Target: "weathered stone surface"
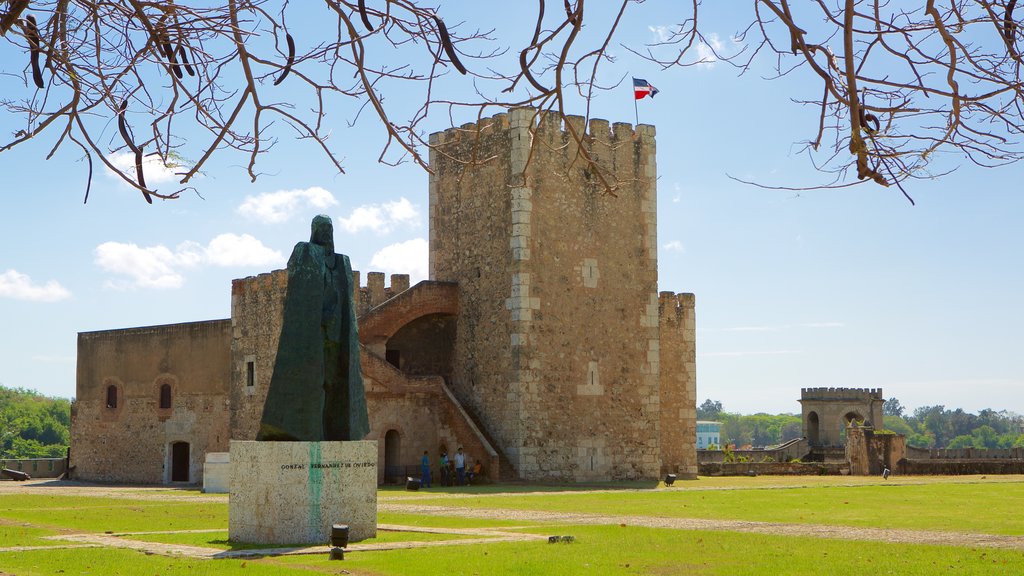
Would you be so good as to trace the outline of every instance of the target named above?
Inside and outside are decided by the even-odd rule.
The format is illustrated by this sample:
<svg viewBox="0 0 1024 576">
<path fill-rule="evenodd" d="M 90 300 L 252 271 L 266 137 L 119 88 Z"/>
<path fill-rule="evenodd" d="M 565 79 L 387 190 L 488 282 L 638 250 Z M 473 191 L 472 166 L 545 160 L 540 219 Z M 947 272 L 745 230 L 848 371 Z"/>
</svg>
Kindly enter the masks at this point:
<svg viewBox="0 0 1024 576">
<path fill-rule="evenodd" d="M 229 452 L 207 452 L 203 468 L 203 492 L 208 493 L 228 493 L 230 488 L 230 467 Z"/>
<path fill-rule="evenodd" d="M 229 388 L 231 377 L 231 323 L 227 319 L 84 333 L 78 335 L 77 392 L 72 411 L 71 440 L 71 463 L 75 480 L 159 484 L 173 481 L 175 472 L 189 484 L 201 483 L 204 453 L 227 450 L 229 438 Z M 161 407 L 161 389 L 166 384 L 170 389 L 170 408 Z M 187 454 L 177 462 L 173 457 L 174 445 L 187 444 Z M 110 386 L 116 391 L 117 405 L 108 406 L 107 390 Z"/>
<path fill-rule="evenodd" d="M 377 445 L 372 441 L 336 442 L 293 442 L 233 441 L 230 448 L 231 488 L 229 498 L 229 538 L 235 542 L 270 544 L 327 544 L 330 540 L 331 524 L 349 524 L 351 542 L 376 536 Z"/>
<path fill-rule="evenodd" d="M 321 215 L 313 218 L 310 242 L 297 243 L 288 262 L 288 279 L 283 320 L 274 369 L 256 440 L 295 441 L 337 441 L 360 440 L 370 431 L 362 378 L 350 263 L 348 257 L 334 252 L 333 229 L 330 218 Z"/>
</svg>

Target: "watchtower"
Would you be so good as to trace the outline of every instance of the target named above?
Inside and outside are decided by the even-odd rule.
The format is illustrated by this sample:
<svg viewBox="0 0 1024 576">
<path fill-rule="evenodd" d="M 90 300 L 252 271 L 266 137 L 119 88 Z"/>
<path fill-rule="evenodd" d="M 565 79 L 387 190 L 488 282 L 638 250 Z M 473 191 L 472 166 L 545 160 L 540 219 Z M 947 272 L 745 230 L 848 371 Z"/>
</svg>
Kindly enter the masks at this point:
<svg viewBox="0 0 1024 576">
<path fill-rule="evenodd" d="M 882 407 L 884 403 L 882 388 L 863 389 L 845 388 L 803 388 L 801 392 L 801 402 L 803 417 L 803 431 L 811 448 L 843 446 L 846 428 L 852 421 L 860 425 L 881 427 L 883 423 L 882 414 Z"/>
<path fill-rule="evenodd" d="M 695 473 L 695 386 L 693 297 L 657 292 L 655 127 L 620 123 L 571 117 L 567 121 L 584 139 L 584 149 L 617 184 L 614 196 L 608 193 L 592 167 L 579 156 L 580 146 L 554 115 L 543 115 L 532 109 L 518 109 L 430 136 L 430 279 L 458 283 L 459 307 L 451 388 L 461 403 L 484 426 L 522 478 L 580 480 L 657 477 L 662 471 Z M 661 358 L 668 354 L 676 371 L 671 378 L 661 378 Z M 659 308 L 672 317 L 662 322 Z"/>
</svg>

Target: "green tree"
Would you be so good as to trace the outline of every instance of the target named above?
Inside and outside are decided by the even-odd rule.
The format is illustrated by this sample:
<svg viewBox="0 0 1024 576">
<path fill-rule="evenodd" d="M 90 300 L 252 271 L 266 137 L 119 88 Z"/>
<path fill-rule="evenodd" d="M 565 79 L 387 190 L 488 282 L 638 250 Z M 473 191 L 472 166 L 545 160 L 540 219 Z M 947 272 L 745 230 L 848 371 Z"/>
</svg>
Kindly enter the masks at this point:
<svg viewBox="0 0 1024 576">
<path fill-rule="evenodd" d="M 697 408 L 697 419 L 700 420 L 717 421 L 723 410 L 723 406 L 721 402 L 708 399 Z"/>
<path fill-rule="evenodd" d="M 9 458 L 62 457 L 69 443 L 70 401 L 66 399 L 45 397 L 33 391 L 21 389 L 13 389 L 0 386 L 0 457 Z"/>
<path fill-rule="evenodd" d="M 903 417 L 905 409 L 897 398 L 891 397 L 884 402 L 883 407 L 883 416 L 890 416 Z"/>
</svg>

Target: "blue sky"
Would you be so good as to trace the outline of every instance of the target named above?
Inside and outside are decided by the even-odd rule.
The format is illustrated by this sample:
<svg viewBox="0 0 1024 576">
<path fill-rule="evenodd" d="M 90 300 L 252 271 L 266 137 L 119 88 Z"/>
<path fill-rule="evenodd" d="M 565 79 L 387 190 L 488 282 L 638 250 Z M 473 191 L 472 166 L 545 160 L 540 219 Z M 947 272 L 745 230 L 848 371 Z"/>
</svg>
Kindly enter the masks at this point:
<svg viewBox="0 0 1024 576">
<path fill-rule="evenodd" d="M 1024 311 L 1019 298 L 1024 293 L 1021 165 L 985 170 L 950 157 L 943 161 L 960 168 L 946 178 L 909 183 L 918 206 L 912 206 L 896 191 L 873 186 L 799 192 L 761 189 L 737 182 L 728 176 L 774 185 L 804 186 L 827 181 L 812 168 L 798 143 L 814 136 L 817 112 L 790 102 L 793 97 L 815 98 L 820 88 L 804 76 L 768 82 L 764 66 L 738 79 L 735 70 L 719 62 L 665 72 L 615 46 L 616 62 L 605 69 L 606 78 L 643 76 L 662 91 L 655 99 L 639 101 L 640 120 L 658 127 L 659 288 L 697 294 L 698 354 L 698 402 L 713 397 L 732 412 L 797 412 L 801 386 L 880 387 L 909 407 L 939 404 L 975 411 L 986 407 L 1024 412 Z M 261 162 L 262 177 L 250 184 L 242 157 L 223 154 L 205 169 L 198 194 L 147 206 L 137 193 L 103 172 L 96 175 L 88 204 L 82 204 L 86 169 L 70 149 L 45 162 L 53 135 L 1 154 L 0 247 L 0 383 L 60 396 L 74 396 L 77 332 L 229 317 L 231 279 L 282 267 L 295 242 L 307 239 L 310 217 L 323 212 L 335 219 L 336 247 L 351 256 L 355 270 L 410 273 L 415 281 L 426 276 L 427 173 L 413 165 L 385 166 L 375 162 L 384 139 L 378 125 L 365 115 L 351 128 L 355 108 L 341 108 L 330 117 L 347 174 L 339 175 L 311 146 L 284 138 Z M 631 8 L 619 39 L 633 44 L 652 41 L 677 17 L 666 6 L 649 3 Z M 592 117 L 633 122 L 632 87 L 625 84 L 593 101 Z M 742 25 L 733 14 L 710 12 L 706 22 L 728 51 L 732 34 Z M 498 43 L 520 42 L 529 13 L 502 20 Z M 486 10 L 450 8 L 451 18 L 488 25 Z M 22 79 L 0 75 L 0 92 L 25 91 Z M 449 115 L 440 112 L 426 122 L 431 131 L 450 127 Z M 0 115 L 0 135 L 13 132 L 12 118 Z M 11 58 L 10 46 L 0 43 L 0 60 Z"/>
</svg>

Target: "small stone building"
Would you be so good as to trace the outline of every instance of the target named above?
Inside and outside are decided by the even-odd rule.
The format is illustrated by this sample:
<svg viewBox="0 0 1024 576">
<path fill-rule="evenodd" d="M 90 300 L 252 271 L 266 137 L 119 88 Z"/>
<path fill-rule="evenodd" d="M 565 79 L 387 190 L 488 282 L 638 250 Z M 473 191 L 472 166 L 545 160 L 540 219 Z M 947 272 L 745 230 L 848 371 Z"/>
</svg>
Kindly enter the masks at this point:
<svg viewBox="0 0 1024 576">
<path fill-rule="evenodd" d="M 576 481 L 654 478 L 664 473 L 696 475 L 694 295 L 657 291 L 656 174 L 654 127 L 573 119 L 568 120 L 617 189 L 613 197 L 580 158 L 578 144 L 553 117 L 541 118 L 531 109 L 518 109 L 431 136 L 430 217 L 430 279 L 410 287 L 407 275 L 393 275 L 388 288 L 381 273 L 370 273 L 355 294 L 372 440 L 378 440 L 381 481 L 415 470 L 424 450 L 436 461 L 439 450 L 462 446 L 471 460 L 480 459 L 491 478 Z M 231 319 L 79 334 L 77 397 L 73 410 L 71 466 L 79 479 L 148 483 L 199 482 L 205 452 L 226 451 L 229 439 L 254 439 L 274 364 L 287 279 L 285 270 L 233 281 Z"/>
<path fill-rule="evenodd" d="M 884 402 L 882 388 L 863 389 L 853 388 L 803 388 L 801 392 L 801 400 L 804 436 L 812 449 L 818 447 L 839 447 L 845 445 L 845 430 L 853 422 L 870 427 L 883 427 L 882 409 Z"/>
</svg>

